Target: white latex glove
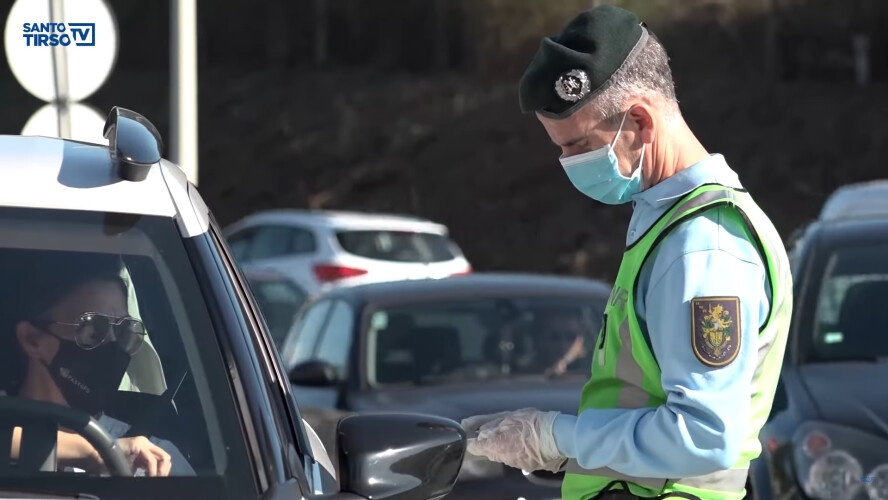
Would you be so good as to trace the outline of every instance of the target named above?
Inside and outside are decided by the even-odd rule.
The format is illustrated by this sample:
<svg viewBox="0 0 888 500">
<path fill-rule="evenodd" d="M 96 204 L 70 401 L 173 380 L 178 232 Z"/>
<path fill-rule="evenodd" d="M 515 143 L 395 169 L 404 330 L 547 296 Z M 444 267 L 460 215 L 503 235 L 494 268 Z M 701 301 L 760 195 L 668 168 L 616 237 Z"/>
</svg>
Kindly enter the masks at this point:
<svg viewBox="0 0 888 500">
<path fill-rule="evenodd" d="M 466 433 L 469 446 L 467 450 L 467 459 L 483 457 L 471 453 L 471 446 L 478 436 L 479 431 L 482 426 L 491 423 L 498 423 L 506 416 L 512 413 L 508 411 L 492 414 L 473 416 L 462 420 L 461 425 Z"/>
<path fill-rule="evenodd" d="M 553 431 L 554 421 L 560 412 L 543 412 L 533 409 L 526 409 L 508 413 L 506 415 L 498 414 L 481 426 L 477 437 L 468 441 L 467 454 L 478 456 L 529 472 L 540 470 L 558 472 L 566 459 L 556 448 Z"/>
</svg>

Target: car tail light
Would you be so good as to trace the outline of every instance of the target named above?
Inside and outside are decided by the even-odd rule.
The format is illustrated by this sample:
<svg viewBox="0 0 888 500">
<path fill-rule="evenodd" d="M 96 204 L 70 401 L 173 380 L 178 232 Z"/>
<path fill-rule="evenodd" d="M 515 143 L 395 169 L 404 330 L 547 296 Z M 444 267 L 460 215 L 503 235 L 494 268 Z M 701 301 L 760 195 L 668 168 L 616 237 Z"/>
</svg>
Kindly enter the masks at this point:
<svg viewBox="0 0 888 500">
<path fill-rule="evenodd" d="M 335 265 L 316 265 L 313 269 L 316 279 L 321 282 L 329 282 L 347 278 L 359 276 L 367 274 L 367 270 Z"/>
<path fill-rule="evenodd" d="M 473 271 L 474 270 L 470 267 L 465 270 L 454 273 L 450 276 L 457 276 L 468 275 L 472 273 Z"/>
</svg>

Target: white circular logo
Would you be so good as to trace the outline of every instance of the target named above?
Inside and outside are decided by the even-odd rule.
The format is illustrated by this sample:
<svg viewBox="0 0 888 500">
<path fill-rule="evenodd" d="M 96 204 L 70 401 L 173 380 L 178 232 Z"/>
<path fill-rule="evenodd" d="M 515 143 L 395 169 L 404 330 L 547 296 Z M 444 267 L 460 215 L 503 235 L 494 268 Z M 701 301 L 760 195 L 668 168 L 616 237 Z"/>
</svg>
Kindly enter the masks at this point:
<svg viewBox="0 0 888 500">
<path fill-rule="evenodd" d="M 575 69 L 562 74 L 557 80 L 555 84 L 555 89 L 558 96 L 563 100 L 567 102 L 577 102 L 590 93 L 590 84 L 588 76 L 583 70 Z"/>
<path fill-rule="evenodd" d="M 63 23 L 53 23 L 50 13 L 49 1 L 27 0 L 17 0 L 10 11 L 6 23 L 4 37 L 5 52 L 11 69 L 16 79 L 28 92 L 46 102 L 52 102 L 57 100 L 53 67 L 53 50 L 61 49 L 64 53 L 67 66 L 69 101 L 79 101 L 85 99 L 99 89 L 109 75 L 116 60 L 118 40 L 117 27 L 110 9 L 103 0 L 62 0 Z"/>
</svg>

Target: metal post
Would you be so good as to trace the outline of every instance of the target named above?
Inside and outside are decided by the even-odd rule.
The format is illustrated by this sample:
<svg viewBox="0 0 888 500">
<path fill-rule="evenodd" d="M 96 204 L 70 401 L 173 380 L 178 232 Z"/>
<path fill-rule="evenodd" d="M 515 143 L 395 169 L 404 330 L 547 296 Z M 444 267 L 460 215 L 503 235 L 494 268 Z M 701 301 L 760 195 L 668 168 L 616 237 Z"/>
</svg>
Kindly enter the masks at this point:
<svg viewBox="0 0 888 500">
<path fill-rule="evenodd" d="M 72 138 L 69 101 L 70 99 L 68 81 L 68 72 L 66 50 L 64 46 L 59 44 L 51 48 L 55 90 L 55 101 L 53 104 L 56 106 L 58 115 L 58 131 L 61 138 Z M 56 23 L 64 23 L 64 19 L 63 0 L 49 0 L 49 6 L 51 22 Z"/>
<path fill-rule="evenodd" d="M 170 100 L 171 104 L 170 121 L 171 132 L 170 151 L 170 159 L 179 165 L 192 183 L 196 185 L 198 180 L 197 129 L 197 43 L 196 0 L 171 0 L 171 6 L 171 65 Z"/>
</svg>

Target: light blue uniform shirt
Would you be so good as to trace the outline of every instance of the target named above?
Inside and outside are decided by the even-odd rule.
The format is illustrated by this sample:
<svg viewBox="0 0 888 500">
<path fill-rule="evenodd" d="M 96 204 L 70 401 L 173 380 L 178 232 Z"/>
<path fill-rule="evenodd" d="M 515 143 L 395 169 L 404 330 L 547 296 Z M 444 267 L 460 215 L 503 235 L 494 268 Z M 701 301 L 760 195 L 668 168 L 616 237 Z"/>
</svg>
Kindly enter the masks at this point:
<svg viewBox="0 0 888 500">
<path fill-rule="evenodd" d="M 677 478 L 701 475 L 732 467 L 739 457 L 742 446 L 749 433 L 751 384 L 758 361 L 758 334 L 768 315 L 770 296 L 765 265 L 738 218 L 720 217 L 719 210 L 712 210 L 679 225 L 655 248 L 642 269 L 636 296 L 636 312 L 662 373 L 662 386 L 667 396 L 666 403 L 660 407 L 636 409 L 590 409 L 577 416 L 561 414 L 556 420 L 554 430 L 556 444 L 560 451 L 586 469 L 606 467 L 633 477 Z M 690 302 L 694 297 L 735 296 L 740 298 L 741 334 L 740 351 L 734 361 L 727 366 L 715 368 L 704 365 L 695 355 L 692 347 Z M 729 167 L 721 155 L 713 155 L 633 197 L 634 210 L 627 237 L 627 245 L 636 241 L 681 197 L 703 184 L 714 183 L 741 189 L 738 177 Z"/>
</svg>

